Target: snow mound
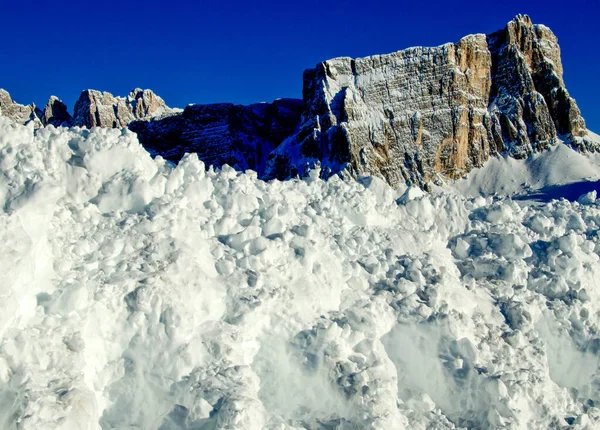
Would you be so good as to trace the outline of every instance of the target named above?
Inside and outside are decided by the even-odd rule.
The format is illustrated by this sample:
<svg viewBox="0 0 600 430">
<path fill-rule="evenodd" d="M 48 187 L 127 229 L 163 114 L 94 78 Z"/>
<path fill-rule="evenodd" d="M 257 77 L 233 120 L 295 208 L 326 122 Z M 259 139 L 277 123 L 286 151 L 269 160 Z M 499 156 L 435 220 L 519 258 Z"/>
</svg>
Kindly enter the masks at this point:
<svg viewBox="0 0 600 430">
<path fill-rule="evenodd" d="M 600 154 L 587 154 L 575 151 L 563 143 L 559 143 L 548 150 L 533 155 L 524 160 L 507 157 L 491 157 L 482 168 L 472 170 L 466 178 L 455 182 L 451 187 L 466 196 L 472 197 L 481 195 L 512 196 L 525 193 L 529 194 L 538 193 L 537 198 L 545 200 L 557 199 L 564 197 L 573 200 L 588 191 L 591 183 L 600 181 Z M 591 137 L 595 139 L 600 143 L 600 137 L 589 132 Z M 596 186 L 600 189 L 600 183 Z"/>
<path fill-rule="evenodd" d="M 153 160 L 130 132 L 108 129 L 32 129 L 0 118 L 0 235 L 5 250 L 0 255 L 0 429 L 344 429 L 565 428 L 598 428 L 600 424 L 600 336 L 600 292 L 596 283 L 600 276 L 600 201 L 552 201 L 537 205 L 482 197 L 471 199 L 445 193 L 426 195 L 410 189 L 400 198 L 380 180 L 362 183 L 337 179 L 264 183 L 252 171 L 241 174 L 228 167 L 207 171 L 195 155 L 186 156 L 176 167 L 158 157 Z"/>
</svg>

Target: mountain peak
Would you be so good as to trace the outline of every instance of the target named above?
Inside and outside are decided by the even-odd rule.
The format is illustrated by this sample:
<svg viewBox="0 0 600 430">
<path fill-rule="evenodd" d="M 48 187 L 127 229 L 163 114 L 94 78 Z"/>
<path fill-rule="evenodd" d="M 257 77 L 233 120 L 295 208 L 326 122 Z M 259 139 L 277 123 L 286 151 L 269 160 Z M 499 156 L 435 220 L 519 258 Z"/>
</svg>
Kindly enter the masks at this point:
<svg viewBox="0 0 600 430">
<path fill-rule="evenodd" d="M 43 111 L 42 116 L 42 121 L 44 125 L 52 125 L 57 126 L 66 125 L 70 125 L 70 123 L 72 118 L 68 111 L 67 107 L 59 98 L 55 96 L 51 96 L 48 101 Z"/>
<path fill-rule="evenodd" d="M 73 125 L 89 127 L 104 127 L 121 128 L 136 120 L 145 120 L 171 111 L 164 101 L 150 90 L 144 90 L 136 88 L 125 97 L 116 97 L 109 93 L 89 89 L 83 91 L 75 105 L 73 117 Z"/>
<path fill-rule="evenodd" d="M 20 123 L 25 124 L 32 123 L 37 126 L 43 125 L 40 119 L 42 115 L 41 111 L 32 103 L 26 106 L 17 103 L 13 101 L 8 91 L 0 88 L 0 115 L 8 117 Z"/>
</svg>

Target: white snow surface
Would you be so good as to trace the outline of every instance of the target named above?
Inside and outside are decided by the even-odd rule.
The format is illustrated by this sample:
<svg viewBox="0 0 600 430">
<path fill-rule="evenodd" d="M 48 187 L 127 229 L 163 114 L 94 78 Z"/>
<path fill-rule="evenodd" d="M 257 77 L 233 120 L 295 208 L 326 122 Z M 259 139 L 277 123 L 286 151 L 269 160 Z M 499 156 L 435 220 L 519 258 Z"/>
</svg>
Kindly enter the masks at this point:
<svg viewBox="0 0 600 430">
<path fill-rule="evenodd" d="M 455 193 L 424 194 L 410 188 L 401 198 L 379 180 L 356 182 L 336 178 L 262 182 L 251 171 L 241 174 L 228 167 L 207 171 L 195 155 L 186 156 L 176 167 L 159 158 L 152 159 L 131 132 L 109 129 L 35 129 L 0 118 L 0 337 L 0 428 L 5 429 L 398 429 L 495 429 L 600 428 L 600 262 L 600 201 L 590 195 L 578 201 L 555 200 L 534 204 L 490 197 L 464 197 Z M 589 164 L 590 174 L 600 173 Z"/>
<path fill-rule="evenodd" d="M 600 181 L 600 153 L 590 154 L 585 154 L 573 150 L 560 140 L 548 150 L 536 153 L 524 160 L 517 159 L 506 156 L 492 157 L 480 168 L 472 170 L 465 179 L 454 182 L 451 186 L 463 195 L 472 197 L 477 196 L 513 196 L 517 194 L 526 194 L 545 189 L 551 197 L 561 197 L 559 185 L 582 183 L 594 181 Z M 588 131 L 588 138 L 600 144 L 600 136 Z M 577 188 L 574 184 L 572 188 L 576 192 Z"/>
</svg>

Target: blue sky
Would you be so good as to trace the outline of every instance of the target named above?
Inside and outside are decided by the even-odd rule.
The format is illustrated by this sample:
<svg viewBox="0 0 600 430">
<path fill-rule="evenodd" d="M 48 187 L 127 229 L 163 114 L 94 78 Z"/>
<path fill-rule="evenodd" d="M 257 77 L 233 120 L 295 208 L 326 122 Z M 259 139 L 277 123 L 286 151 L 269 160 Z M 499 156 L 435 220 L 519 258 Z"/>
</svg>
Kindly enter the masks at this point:
<svg viewBox="0 0 600 430">
<path fill-rule="evenodd" d="M 518 13 L 528 13 L 534 22 L 547 24 L 559 37 L 567 87 L 578 103 L 590 129 L 600 132 L 599 33 L 600 2 L 596 0 L 548 1 L 411 1 L 253 1 L 144 1 L 61 2 L 5 0 L 2 7 L 2 42 L 0 46 L 0 86 L 8 90 L 17 102 L 44 104 L 51 94 L 60 97 L 71 109 L 81 90 L 87 88 L 99 89 L 121 96 L 136 87 L 151 88 L 166 100 L 170 106 L 182 107 L 189 103 L 205 103 L 227 101 L 244 104 L 272 100 L 279 97 L 301 97 L 302 71 L 320 61 L 339 56 L 356 57 L 391 52 L 415 45 L 433 46 L 459 39 L 466 34 L 491 32 L 502 27 Z"/>
</svg>

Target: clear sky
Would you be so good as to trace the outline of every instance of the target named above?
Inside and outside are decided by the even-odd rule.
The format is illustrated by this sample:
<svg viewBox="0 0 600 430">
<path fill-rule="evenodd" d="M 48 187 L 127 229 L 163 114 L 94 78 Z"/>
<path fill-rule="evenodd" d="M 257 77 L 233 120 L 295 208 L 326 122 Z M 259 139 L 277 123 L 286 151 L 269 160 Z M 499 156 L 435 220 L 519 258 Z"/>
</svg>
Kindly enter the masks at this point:
<svg viewBox="0 0 600 430">
<path fill-rule="evenodd" d="M 0 87 L 7 89 L 18 103 L 44 105 L 51 94 L 60 97 L 71 109 L 82 89 L 92 88 L 123 96 L 136 87 L 152 89 L 174 107 L 182 107 L 189 103 L 206 103 L 226 101 L 243 104 L 272 100 L 279 97 L 301 97 L 302 71 L 326 59 L 341 56 L 357 57 L 391 52 L 415 45 L 434 46 L 459 39 L 470 33 L 488 33 L 501 28 L 518 13 L 529 14 L 534 22 L 548 25 L 559 37 L 567 87 L 578 103 L 590 129 L 600 132 L 600 31 L 600 0 L 540 1 L 466 1 L 456 0 L 438 1 L 318 0 L 242 1 L 238 0 L 184 1 L 179 0 L 134 2 L 128 0 L 78 1 L 1 0 L 2 41 L 0 45 Z"/>
</svg>

